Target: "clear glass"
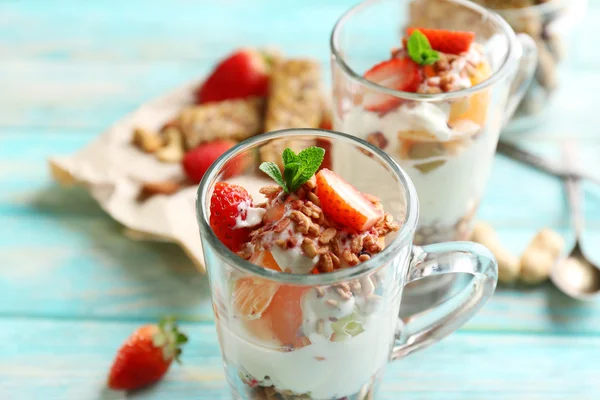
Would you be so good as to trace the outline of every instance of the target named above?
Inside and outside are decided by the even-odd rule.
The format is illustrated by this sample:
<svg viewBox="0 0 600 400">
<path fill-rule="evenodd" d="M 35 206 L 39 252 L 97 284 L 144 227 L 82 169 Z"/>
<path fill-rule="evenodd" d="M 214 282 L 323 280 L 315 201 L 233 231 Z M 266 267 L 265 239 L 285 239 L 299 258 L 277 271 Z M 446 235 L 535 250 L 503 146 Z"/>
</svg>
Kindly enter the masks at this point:
<svg viewBox="0 0 600 400">
<path fill-rule="evenodd" d="M 497 265 L 488 250 L 474 243 L 462 242 L 433 245 L 421 248 L 412 245 L 419 210 L 415 189 L 407 175 L 389 156 L 368 143 L 345 134 L 313 129 L 296 129 L 263 134 L 247 140 L 231 149 L 215 162 L 200 184 L 197 199 L 197 214 L 212 298 L 216 325 L 227 378 L 235 399 L 317 399 L 360 400 L 375 399 L 381 377 L 389 360 L 399 358 L 435 342 L 458 328 L 475 313 L 493 293 L 497 279 Z M 360 190 L 380 197 L 385 208 L 401 225 L 400 230 L 385 238 L 385 248 L 369 260 L 356 266 L 325 274 L 303 275 L 280 272 L 256 266 L 232 253 L 216 238 L 209 224 L 211 195 L 215 184 L 220 181 L 234 182 L 247 188 L 257 203 L 262 200 L 257 188 L 272 184 L 258 169 L 261 160 L 272 157 L 271 149 L 289 147 L 301 149 L 316 143 L 327 149 L 329 167 Z M 471 284 L 444 305 L 403 322 L 398 318 L 404 285 L 431 275 L 465 273 L 472 275 Z M 365 169 L 343 169 L 348 159 L 365 166 Z M 261 309 L 267 307 L 258 319 L 248 310 Z M 245 167 L 240 173 L 240 159 Z"/>
<path fill-rule="evenodd" d="M 549 0 L 541 2 L 532 0 L 515 2 L 491 0 L 472 0 L 475 2 L 492 9 L 505 19 L 517 33 L 525 33 L 532 37 L 536 44 L 538 52 L 538 62 L 534 77 L 512 120 L 506 130 L 518 131 L 528 128 L 542 120 L 543 113 L 564 79 L 564 75 L 569 71 L 565 67 L 568 59 L 569 43 L 573 43 L 573 38 L 577 31 L 577 26 L 581 23 L 587 7 L 587 0 Z"/>
<path fill-rule="evenodd" d="M 331 42 L 334 110 L 334 129 L 362 138 L 379 147 L 393 157 L 410 176 L 418 192 L 421 212 L 415 239 L 415 244 L 427 244 L 455 240 L 465 240 L 470 236 L 473 219 L 483 195 L 501 129 L 516 107 L 532 74 L 535 63 L 535 44 L 526 36 L 517 38 L 511 28 L 500 17 L 469 1 L 452 0 L 368 0 L 350 10 L 339 19 L 332 33 Z M 483 46 L 484 60 L 475 67 L 485 78 L 466 89 L 445 93 L 427 94 L 396 91 L 363 79 L 363 74 L 373 66 L 389 58 L 391 50 L 400 46 L 406 27 L 416 27 L 450 29 L 468 29 L 476 33 L 476 42 Z M 374 96 L 396 102 L 394 108 L 383 113 L 369 108 Z M 348 159 L 344 169 L 364 169 L 363 165 Z M 516 73 L 518 64 L 522 67 L 520 75 Z"/>
</svg>

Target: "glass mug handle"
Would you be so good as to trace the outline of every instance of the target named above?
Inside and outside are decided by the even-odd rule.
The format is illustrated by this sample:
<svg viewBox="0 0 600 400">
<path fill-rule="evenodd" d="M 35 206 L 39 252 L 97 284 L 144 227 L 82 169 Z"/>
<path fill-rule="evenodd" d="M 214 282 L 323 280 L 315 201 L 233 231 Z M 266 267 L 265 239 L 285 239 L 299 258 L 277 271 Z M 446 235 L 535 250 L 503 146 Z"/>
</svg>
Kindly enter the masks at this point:
<svg viewBox="0 0 600 400">
<path fill-rule="evenodd" d="M 477 312 L 493 294 L 497 283 L 497 264 L 495 258 L 488 249 L 481 245 L 469 242 L 452 242 L 429 245 L 423 247 L 413 246 L 406 284 L 426 277 L 457 273 L 466 273 L 472 275 L 472 279 L 466 287 L 459 293 L 440 305 L 410 317 L 409 322 L 405 324 L 400 319 L 395 345 L 392 350 L 391 360 L 401 358 L 415 351 L 420 350 L 440 340 L 459 328 Z"/>
<path fill-rule="evenodd" d="M 538 52 L 536 43 L 529 35 L 521 33 L 516 35 L 521 47 L 521 54 L 519 55 L 518 66 L 511 85 L 506 110 L 504 117 L 505 126 L 513 115 L 524 96 L 531 83 L 533 77 L 536 70 L 538 58 Z"/>
</svg>

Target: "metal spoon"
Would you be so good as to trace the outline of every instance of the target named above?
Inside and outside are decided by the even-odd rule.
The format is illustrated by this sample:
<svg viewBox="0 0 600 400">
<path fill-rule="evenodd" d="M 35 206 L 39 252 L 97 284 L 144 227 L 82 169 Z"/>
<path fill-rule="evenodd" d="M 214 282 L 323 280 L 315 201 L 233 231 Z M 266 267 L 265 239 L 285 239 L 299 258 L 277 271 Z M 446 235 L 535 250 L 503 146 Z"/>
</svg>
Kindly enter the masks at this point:
<svg viewBox="0 0 600 400">
<path fill-rule="evenodd" d="M 600 293 L 600 269 L 587 259 L 583 251 L 581 244 L 581 237 L 583 230 L 583 216 L 581 208 L 582 201 L 581 197 L 580 182 L 579 178 L 571 177 L 565 177 L 565 187 L 567 192 L 571 218 L 575 234 L 575 243 L 573 248 L 567 256 L 558 260 L 551 273 L 551 279 L 556 286 L 564 293 L 573 298 L 580 300 L 590 300 Z"/>
</svg>

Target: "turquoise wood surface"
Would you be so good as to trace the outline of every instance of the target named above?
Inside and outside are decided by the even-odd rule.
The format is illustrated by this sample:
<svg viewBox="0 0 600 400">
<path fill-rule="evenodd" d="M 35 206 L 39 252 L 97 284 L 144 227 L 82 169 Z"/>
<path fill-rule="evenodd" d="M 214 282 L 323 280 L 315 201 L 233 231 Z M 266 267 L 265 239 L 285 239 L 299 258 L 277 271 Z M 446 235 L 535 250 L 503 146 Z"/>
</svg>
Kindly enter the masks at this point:
<svg viewBox="0 0 600 400">
<path fill-rule="evenodd" d="M 220 1 L 146 0 L 89 2 L 73 1 L 0 1 L 0 344 L 0 399 L 122 399 L 125 395 L 105 391 L 102 386 L 116 348 L 137 325 L 171 313 L 179 316 L 191 338 L 181 367 L 175 367 L 161 384 L 130 397 L 142 399 L 228 399 L 212 317 L 206 278 L 198 274 L 180 249 L 174 245 L 134 242 L 120 235 L 123 228 L 106 216 L 82 189 L 60 189 L 50 181 L 45 160 L 48 156 L 75 152 L 113 122 L 143 102 L 187 80 L 204 75 L 218 57 L 239 46 L 274 44 L 289 54 L 316 57 L 325 64 L 328 59 L 328 34 L 335 20 L 354 0 L 307 1 L 234 0 Z M 548 284 L 533 289 L 500 289 L 484 309 L 460 331 L 434 347 L 389 366 L 381 399 L 600 399 L 600 304 L 571 302 Z M 581 145 L 582 162 L 600 172 L 600 140 L 596 127 L 600 122 L 596 95 L 600 90 L 600 53 L 592 50 L 598 30 L 591 21 L 600 20 L 600 2 L 591 0 L 586 22 L 581 27 L 584 39 L 574 43 L 570 62 L 572 71 L 544 124 L 532 132 L 510 138 L 545 156 L 558 156 L 561 139 L 576 138 Z M 494 223 L 508 248 L 519 253 L 536 230 L 547 225 L 572 238 L 561 181 L 498 156 L 478 217 Z M 600 261 L 600 188 L 585 184 L 586 243 L 590 253 Z"/>
</svg>

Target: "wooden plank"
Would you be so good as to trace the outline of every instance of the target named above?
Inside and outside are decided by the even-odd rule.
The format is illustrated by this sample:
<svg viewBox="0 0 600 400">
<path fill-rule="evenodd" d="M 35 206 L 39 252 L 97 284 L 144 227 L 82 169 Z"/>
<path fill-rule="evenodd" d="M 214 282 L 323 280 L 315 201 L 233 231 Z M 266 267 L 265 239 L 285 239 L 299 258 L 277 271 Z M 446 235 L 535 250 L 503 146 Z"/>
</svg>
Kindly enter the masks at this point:
<svg viewBox="0 0 600 400">
<path fill-rule="evenodd" d="M 588 362 L 600 358 L 600 336 L 587 336 L 475 335 L 467 333 L 457 333 L 431 348 L 388 366 L 382 387 L 381 400 L 412 399 L 476 400 L 483 399 L 573 399 L 588 400 L 595 399 L 600 387 L 598 363 Z M 126 396 L 103 391 L 105 379 L 116 350 L 124 339 L 136 328 L 137 323 L 89 322 L 59 321 L 54 320 L 0 319 L 0 340 L 4 344 L 0 359 L 0 398 L 15 400 L 39 398 L 41 392 L 45 400 L 122 399 Z M 230 398 L 224 377 L 218 344 L 213 324 L 183 324 L 182 328 L 189 334 L 191 340 L 184 350 L 183 366 L 174 366 L 163 382 L 135 396 L 140 399 L 196 399 L 217 400 Z"/>
<path fill-rule="evenodd" d="M 206 277 L 200 276 L 182 251 L 174 245 L 133 241 L 122 236 L 119 225 L 104 217 L 72 217 L 61 215 L 57 217 L 38 215 L 28 217 L 21 215 L 16 217 L 0 217 L 0 259 L 3 260 L 0 278 L 0 291 L 3 299 L 0 303 L 0 316 L 20 316 L 115 320 L 140 320 L 155 319 L 166 314 L 177 314 L 188 320 L 212 320 L 212 315 Z M 468 331 L 600 333 L 600 309 L 591 304 L 572 302 L 548 285 L 530 289 L 501 289 L 466 327 Z M 500 236 L 508 248 L 516 252 L 521 251 L 534 233 L 535 228 L 517 229 L 500 229 Z M 600 240 L 600 230 L 593 230 L 586 238 L 590 244 Z M 592 246 L 586 246 L 596 258 L 600 253 Z"/>
<path fill-rule="evenodd" d="M 117 0 L 105 1 L 102 5 L 72 0 L 60 2 L 61 6 L 51 7 L 43 2 L 3 2 L 0 11 L 4 23 L 0 26 L 0 55 L 8 54 L 16 58 L 33 58 L 41 60 L 56 60 L 73 59 L 122 61 L 134 59 L 153 60 L 177 60 L 196 62 L 217 49 L 221 52 L 235 46 L 275 43 L 292 50 L 314 50 L 326 52 L 330 32 L 336 20 L 357 1 L 337 0 L 321 2 L 315 0 L 299 2 L 288 0 L 273 2 L 268 0 L 212 2 L 207 0 L 198 2 L 159 0 L 148 2 L 142 0 L 128 1 L 126 6 Z M 594 20 L 600 19 L 600 5 L 590 0 L 585 22 L 578 25 L 578 35 L 568 43 L 572 47 L 569 61 L 586 68 L 600 68 L 600 56 L 589 51 L 588 40 L 596 35 Z M 70 21 L 64 24 L 56 24 L 56 21 Z"/>
</svg>

